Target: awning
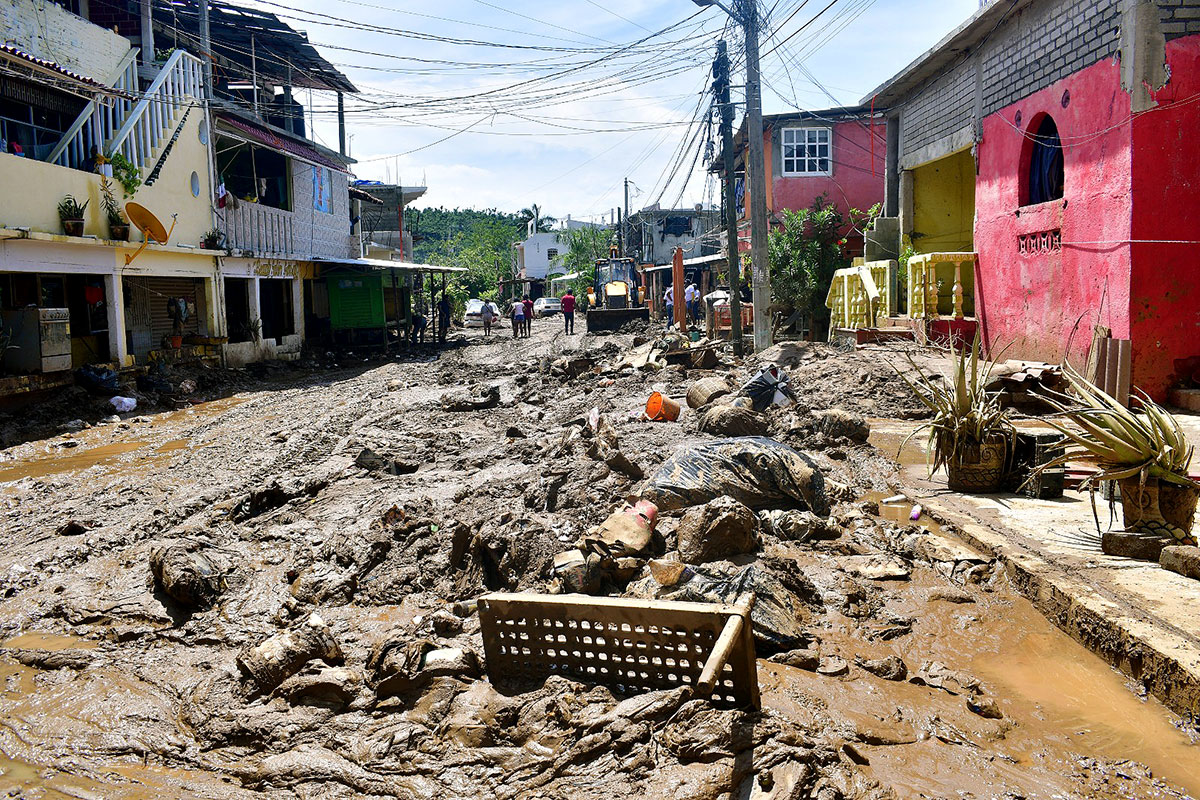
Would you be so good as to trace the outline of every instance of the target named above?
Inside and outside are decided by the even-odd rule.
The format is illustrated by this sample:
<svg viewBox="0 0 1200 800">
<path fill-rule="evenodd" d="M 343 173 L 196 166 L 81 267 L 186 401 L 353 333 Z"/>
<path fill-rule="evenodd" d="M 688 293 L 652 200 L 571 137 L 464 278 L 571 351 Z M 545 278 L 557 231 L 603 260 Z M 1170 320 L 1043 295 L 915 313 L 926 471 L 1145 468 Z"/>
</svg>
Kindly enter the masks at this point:
<svg viewBox="0 0 1200 800">
<path fill-rule="evenodd" d="M 417 263 L 365 258 L 357 259 L 320 258 L 314 259 L 317 263 L 341 266 L 356 267 L 364 271 L 377 270 L 392 270 L 406 272 L 429 272 L 452 273 L 468 272 L 467 268 Z"/>
<path fill-rule="evenodd" d="M 727 259 L 726 254 L 712 254 L 683 260 L 684 267 L 695 266 L 700 266 L 713 263 L 724 263 Z"/>
<path fill-rule="evenodd" d="M 565 274 L 566 275 L 555 276 L 551 278 L 551 283 L 570 281 L 580 277 L 580 273 L 576 272 Z"/>
<path fill-rule="evenodd" d="M 235 136 L 239 136 L 253 144 L 257 144 L 288 153 L 312 164 L 326 167 L 349 174 L 349 170 L 346 164 L 323 154 L 313 147 L 303 144 L 298 141 L 280 136 L 268 129 L 229 115 L 217 113 L 220 122 L 235 129 Z"/>
<path fill-rule="evenodd" d="M 98 94 L 104 94 L 132 100 L 134 97 L 126 92 L 104 84 L 91 78 L 64 68 L 53 62 L 39 58 L 8 44 L 0 44 L 0 61 L 5 63 L 0 69 L 22 77 L 35 78 L 60 90 L 90 98 Z"/>
</svg>

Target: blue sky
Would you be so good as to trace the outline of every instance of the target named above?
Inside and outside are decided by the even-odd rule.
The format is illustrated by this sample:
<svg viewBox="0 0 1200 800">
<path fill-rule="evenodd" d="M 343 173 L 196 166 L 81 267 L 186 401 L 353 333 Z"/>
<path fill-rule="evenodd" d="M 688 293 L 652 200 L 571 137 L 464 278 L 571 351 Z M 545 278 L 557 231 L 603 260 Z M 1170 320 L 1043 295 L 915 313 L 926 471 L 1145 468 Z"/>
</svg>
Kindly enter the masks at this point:
<svg viewBox="0 0 1200 800">
<path fill-rule="evenodd" d="M 535 202 L 554 216 L 597 220 L 622 203 L 622 180 L 632 179 L 634 209 L 653 203 L 688 205 L 715 200 L 715 188 L 692 163 L 703 155 L 707 124 L 689 125 L 698 107 L 707 110 L 709 69 L 727 18 L 714 6 L 701 11 L 690 0 L 561 0 L 555 3 L 495 0 L 304 0 L 284 5 L 259 1 L 261 6 L 280 14 L 308 38 L 364 92 L 348 102 L 348 128 L 359 177 L 429 186 L 420 204 L 516 210 Z M 765 113 L 853 104 L 978 10 L 977 0 L 767 0 L 759 0 L 768 17 L 769 33 L 762 41 Z M 316 137 L 329 146 L 338 145 L 331 97 L 314 96 Z M 742 48 L 733 31 L 724 31 L 733 54 Z M 654 38 L 650 35 L 674 24 L 672 31 Z"/>
</svg>

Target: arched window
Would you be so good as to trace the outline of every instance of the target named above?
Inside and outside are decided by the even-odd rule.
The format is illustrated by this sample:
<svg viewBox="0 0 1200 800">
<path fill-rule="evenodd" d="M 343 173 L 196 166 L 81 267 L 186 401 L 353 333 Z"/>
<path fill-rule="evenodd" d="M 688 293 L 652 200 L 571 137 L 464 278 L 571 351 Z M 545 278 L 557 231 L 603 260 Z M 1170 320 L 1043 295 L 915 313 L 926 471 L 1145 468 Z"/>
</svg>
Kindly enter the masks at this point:
<svg viewBox="0 0 1200 800">
<path fill-rule="evenodd" d="M 1033 205 L 1063 198 L 1064 191 L 1064 164 L 1062 146 L 1056 123 L 1050 115 L 1040 115 L 1040 121 L 1031 127 L 1030 139 L 1032 145 L 1028 165 L 1026 205 Z"/>
</svg>

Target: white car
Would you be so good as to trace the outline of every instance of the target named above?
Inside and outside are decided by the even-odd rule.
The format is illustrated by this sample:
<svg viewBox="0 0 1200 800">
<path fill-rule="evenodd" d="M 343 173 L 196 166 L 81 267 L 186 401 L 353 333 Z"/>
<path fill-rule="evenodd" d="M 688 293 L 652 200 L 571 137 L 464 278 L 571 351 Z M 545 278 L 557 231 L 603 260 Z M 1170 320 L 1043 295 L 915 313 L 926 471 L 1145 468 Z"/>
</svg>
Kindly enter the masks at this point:
<svg viewBox="0 0 1200 800">
<path fill-rule="evenodd" d="M 559 313 L 561 310 L 561 302 L 559 298 L 551 297 L 542 297 L 535 301 L 533 312 L 536 317 L 544 317 Z"/>
<path fill-rule="evenodd" d="M 483 328 L 482 312 L 485 302 L 480 299 L 474 298 L 467 301 L 464 319 L 464 327 L 469 328 L 476 327 Z M 486 304 L 491 308 L 494 321 L 498 321 L 500 316 L 499 307 L 491 301 Z"/>
</svg>

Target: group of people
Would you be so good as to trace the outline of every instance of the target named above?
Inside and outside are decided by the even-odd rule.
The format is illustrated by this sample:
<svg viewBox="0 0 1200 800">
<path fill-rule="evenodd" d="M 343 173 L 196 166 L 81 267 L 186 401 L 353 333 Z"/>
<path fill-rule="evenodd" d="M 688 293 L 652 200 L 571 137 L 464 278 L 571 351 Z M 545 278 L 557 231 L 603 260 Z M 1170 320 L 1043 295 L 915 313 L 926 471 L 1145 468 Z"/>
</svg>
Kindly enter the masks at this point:
<svg viewBox="0 0 1200 800">
<path fill-rule="evenodd" d="M 511 302 L 510 311 L 514 338 L 528 338 L 531 334 L 534 304 L 527 293 L 520 299 L 515 299 Z M 574 334 L 574 314 L 576 306 L 576 298 L 569 288 L 560 300 L 562 313 L 564 320 L 564 333 Z M 480 312 L 485 337 L 490 336 L 493 325 L 500 315 L 498 308 L 492 302 L 484 302 Z"/>
<path fill-rule="evenodd" d="M 700 316 L 700 293 L 698 287 L 693 283 L 686 286 L 683 293 L 683 299 L 688 319 L 694 323 L 698 321 Z M 671 285 L 665 290 L 664 299 L 668 329 L 674 325 L 675 286 Z"/>
</svg>

